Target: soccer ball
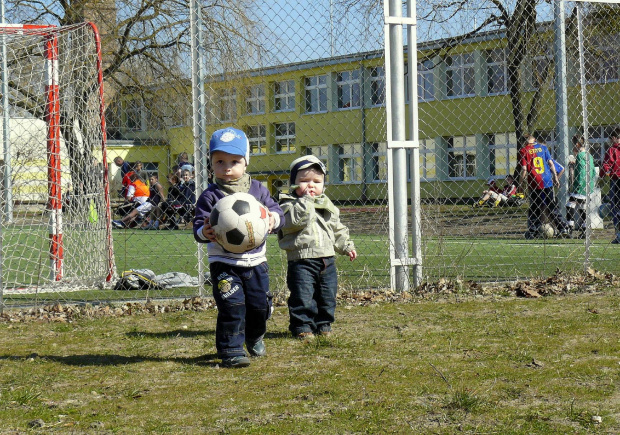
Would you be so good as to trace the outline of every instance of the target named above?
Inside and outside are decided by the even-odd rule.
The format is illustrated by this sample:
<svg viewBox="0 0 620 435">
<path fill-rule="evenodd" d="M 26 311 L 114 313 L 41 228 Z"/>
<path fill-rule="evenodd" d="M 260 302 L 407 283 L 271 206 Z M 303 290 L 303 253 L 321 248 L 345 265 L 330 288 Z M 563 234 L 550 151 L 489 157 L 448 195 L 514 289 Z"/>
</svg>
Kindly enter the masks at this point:
<svg viewBox="0 0 620 435">
<path fill-rule="evenodd" d="M 242 253 L 260 246 L 264 241 L 267 235 L 269 227 L 269 216 L 267 208 L 260 203 L 255 197 L 247 193 L 238 192 L 224 197 L 217 202 L 210 215 L 209 222 L 214 230 L 217 242 L 227 251 L 234 253 Z"/>
<path fill-rule="evenodd" d="M 554 227 L 550 224 L 548 223 L 544 223 L 546 224 L 542 224 L 539 228 L 539 235 L 543 238 L 551 238 L 554 236 L 555 232 Z"/>
</svg>

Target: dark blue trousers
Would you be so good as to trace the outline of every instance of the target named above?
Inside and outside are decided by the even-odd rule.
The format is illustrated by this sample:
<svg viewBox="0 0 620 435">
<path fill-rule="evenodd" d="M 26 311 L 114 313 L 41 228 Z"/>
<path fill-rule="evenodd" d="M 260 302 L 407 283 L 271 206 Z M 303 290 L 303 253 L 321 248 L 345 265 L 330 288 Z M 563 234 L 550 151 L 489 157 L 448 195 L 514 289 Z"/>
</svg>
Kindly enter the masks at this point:
<svg viewBox="0 0 620 435">
<path fill-rule="evenodd" d="M 568 230 L 568 223 L 559 211 L 555 198 L 553 188 L 544 188 L 542 189 L 529 189 L 528 193 L 529 203 L 528 217 L 529 231 L 535 233 L 543 222 L 543 217 L 545 213 L 558 231 Z"/>
<path fill-rule="evenodd" d="M 309 332 L 330 331 L 335 317 L 337 286 L 337 272 L 335 264 L 335 256 L 320 258 L 303 259 L 288 262 L 287 283 L 290 293 L 288 303 L 290 322 L 289 328 L 293 335 L 297 335 L 303 332 Z"/>
<path fill-rule="evenodd" d="M 238 267 L 218 262 L 210 263 L 211 278 L 213 282 L 213 294 L 218 310 L 216 330 L 216 345 L 218 356 L 222 358 L 245 355 L 244 342 L 253 344 L 262 338 L 266 331 L 266 323 L 271 314 L 272 300 L 272 295 L 269 290 L 269 283 L 268 266 L 266 262 L 254 267 Z"/>
</svg>

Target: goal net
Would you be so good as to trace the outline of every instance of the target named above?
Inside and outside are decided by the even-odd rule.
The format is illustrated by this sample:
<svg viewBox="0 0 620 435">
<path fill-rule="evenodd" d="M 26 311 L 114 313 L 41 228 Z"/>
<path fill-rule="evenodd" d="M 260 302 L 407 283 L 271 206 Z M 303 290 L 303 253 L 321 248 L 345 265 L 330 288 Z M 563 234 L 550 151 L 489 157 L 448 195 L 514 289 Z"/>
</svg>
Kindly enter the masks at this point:
<svg viewBox="0 0 620 435">
<path fill-rule="evenodd" d="M 111 280 L 114 270 L 109 210 L 108 172 L 106 163 L 105 128 L 100 48 L 96 27 L 86 24 L 68 27 L 9 25 L 0 27 L 1 87 L 0 125 L 1 169 L 1 286 L 3 293 L 37 291 L 45 287 L 76 289 L 92 287 Z"/>
</svg>

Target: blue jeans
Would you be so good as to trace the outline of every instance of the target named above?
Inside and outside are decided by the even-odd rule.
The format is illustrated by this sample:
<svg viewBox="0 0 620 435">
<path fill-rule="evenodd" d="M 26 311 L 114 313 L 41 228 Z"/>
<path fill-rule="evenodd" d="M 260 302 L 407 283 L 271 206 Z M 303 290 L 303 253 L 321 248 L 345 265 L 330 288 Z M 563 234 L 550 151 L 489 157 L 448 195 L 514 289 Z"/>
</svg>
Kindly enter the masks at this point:
<svg viewBox="0 0 620 435">
<path fill-rule="evenodd" d="M 272 300 L 272 295 L 269 290 L 269 283 L 268 266 L 266 262 L 254 267 L 238 267 L 218 262 L 210 263 L 211 278 L 213 282 L 213 294 L 218 310 L 216 329 L 216 345 L 218 356 L 223 358 L 237 356 L 246 356 L 243 348 L 244 342 L 254 343 L 261 339 L 266 331 L 266 323 L 271 314 Z"/>
<path fill-rule="evenodd" d="M 330 331 L 334 318 L 336 305 L 337 283 L 337 272 L 335 264 L 335 257 L 316 258 L 288 261 L 287 282 L 290 293 L 288 304 L 290 320 L 289 329 L 294 336 L 304 332 Z"/>
</svg>

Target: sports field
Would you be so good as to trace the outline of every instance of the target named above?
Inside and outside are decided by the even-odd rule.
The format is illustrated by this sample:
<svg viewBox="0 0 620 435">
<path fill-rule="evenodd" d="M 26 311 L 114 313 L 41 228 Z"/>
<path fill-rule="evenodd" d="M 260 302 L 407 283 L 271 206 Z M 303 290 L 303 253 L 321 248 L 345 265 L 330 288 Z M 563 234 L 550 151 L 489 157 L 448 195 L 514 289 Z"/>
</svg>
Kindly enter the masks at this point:
<svg viewBox="0 0 620 435">
<path fill-rule="evenodd" d="M 498 235 L 486 234 L 452 236 L 437 235 L 423 239 L 423 280 L 433 282 L 442 279 L 457 279 L 481 282 L 514 280 L 549 276 L 559 269 L 566 272 L 578 273 L 584 270 L 584 240 L 574 239 L 525 240 L 512 234 Z M 190 230 L 164 231 L 146 231 L 135 229 L 113 230 L 115 260 L 118 273 L 133 269 L 150 269 L 156 274 L 171 272 L 182 272 L 197 277 L 197 248 Z M 353 263 L 345 257 L 338 257 L 338 264 L 341 289 L 362 291 L 371 288 L 386 289 L 390 287 L 389 268 L 389 247 L 386 234 L 351 232 L 360 257 Z M 68 302 L 103 302 L 117 300 L 152 298 L 178 298 L 210 293 L 210 289 L 182 288 L 142 291 L 118 291 L 110 289 L 89 288 L 68 293 L 45 292 L 42 288 L 35 295 L 12 291 L 8 285 L 4 297 L 6 306 L 31 303 L 34 297 L 40 303 L 58 300 Z M 599 271 L 617 273 L 620 266 L 620 250 L 606 239 L 600 238 L 593 242 L 589 250 L 590 266 Z M 268 237 L 268 259 L 270 267 L 272 292 L 277 295 L 285 295 L 286 257 L 278 247 L 276 235 Z M 46 257 L 38 261 L 24 262 L 17 268 L 4 270 L 5 283 L 26 276 L 45 276 Z M 26 250 L 29 243 L 38 243 L 42 252 L 46 251 L 46 235 L 37 238 L 15 229 L 4 236 L 13 238 L 13 243 Z M 76 245 L 67 251 L 67 261 L 71 261 L 71 255 L 80 255 L 79 238 Z"/>
</svg>

